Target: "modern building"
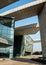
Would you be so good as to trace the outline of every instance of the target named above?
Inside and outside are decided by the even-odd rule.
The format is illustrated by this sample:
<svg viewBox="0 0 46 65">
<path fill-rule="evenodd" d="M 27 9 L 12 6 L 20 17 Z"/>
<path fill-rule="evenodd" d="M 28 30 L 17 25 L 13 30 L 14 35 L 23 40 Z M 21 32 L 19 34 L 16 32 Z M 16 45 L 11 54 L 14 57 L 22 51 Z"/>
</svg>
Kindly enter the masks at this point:
<svg viewBox="0 0 46 65">
<path fill-rule="evenodd" d="M 1 48 L 0 49 L 1 50 L 0 53 L 2 50 L 2 54 L 4 51 L 6 53 L 10 53 L 9 54 L 13 55 L 13 51 L 12 52 L 11 54 L 11 50 L 13 50 L 13 46 L 14 40 L 14 32 L 13 23 L 13 21 L 14 23 L 13 18 L 4 17 L 0 17 L 0 38 L 2 38 L 1 41 L 2 39 L 2 43 L 1 42 L 0 40 L 0 46 Z M 4 41 L 4 45 L 3 44 Z M 6 40 L 4 40 L 4 39 L 5 39 Z M 2 45 L 1 47 L 1 45 L 2 44 Z M 8 50 L 8 48 L 9 48 L 9 49 Z M 6 50 L 4 50 L 4 49 L 5 49 Z M 6 51 L 7 51 L 8 52 L 6 52 Z"/>
<path fill-rule="evenodd" d="M 16 56 L 18 56 L 18 55 L 21 56 L 21 55 L 25 55 L 26 53 L 30 53 L 30 56 L 32 54 L 32 50 L 33 50 L 33 41 L 30 36 L 27 35 L 18 35 L 16 34 L 16 30 L 18 32 L 19 29 L 18 28 L 15 28 L 14 24 L 15 25 L 14 18 L 9 18 L 9 17 L 0 17 L 0 53 L 1 55 L 0 56 L 3 57 L 3 55 L 4 55 L 4 58 L 6 56 L 12 58 Z M 39 27 L 37 31 L 39 30 Z M 23 28 L 22 26 L 21 28 Z M 4 54 L 2 55 L 2 54 Z M 26 26 L 27 27 L 27 26 Z M 2 56 L 1 55 L 2 55 Z"/>
<path fill-rule="evenodd" d="M 31 55 L 33 51 L 33 41 L 31 37 L 27 35 L 16 35 L 14 39 L 14 56 L 23 56 L 27 54 L 28 56 L 28 54 Z"/>
<path fill-rule="evenodd" d="M 40 24 L 40 28 L 39 29 L 40 29 L 40 34 L 41 34 L 42 49 L 43 51 L 42 51 L 43 57 L 45 57 L 46 58 L 46 0 L 37 0 L 33 2 L 31 2 L 24 5 L 15 8 L 7 11 L 0 14 L 0 16 L 8 16 L 8 17 L 14 17 L 17 22 L 17 21 L 25 18 L 32 17 L 32 16 L 35 16 L 38 15 L 39 23 Z M 38 31 L 38 30 L 35 24 L 35 26 L 33 25 L 33 27 L 32 26 L 30 27 L 30 26 L 27 27 L 27 26 L 23 28 L 23 27 L 18 30 L 17 30 L 18 32 L 16 32 L 16 28 L 15 30 L 14 33 L 16 32 L 16 34 L 21 35 L 22 34 L 23 35 L 23 34 L 27 34 L 28 33 L 29 34 L 29 32 L 31 32 L 31 34 L 34 32 L 36 33 L 35 31 Z M 2 2 L 2 4 L 0 3 L 0 8 L 4 7 L 8 5 L 13 2 L 15 2 L 16 0 L 15 1 L 14 0 L 12 2 L 9 0 L 6 1 L 6 0 L 0 1 L 0 2 Z M 13 43 L 14 41 L 13 41 L 14 40 L 13 37 L 9 36 L 9 35 L 11 35 L 11 33 L 9 34 L 9 31 L 8 34 L 7 33 L 5 37 L 8 39 L 9 42 Z M 14 27 L 13 24 L 11 26 L 9 22 L 10 32 L 12 28 L 12 32 L 14 29 L 13 28 Z M 1 22 L 3 25 L 6 25 L 7 24 L 5 20 L 5 23 L 3 23 Z M 28 30 L 28 32 L 26 33 L 26 31 Z M 10 19 L 10 22 L 12 19 Z M 10 50 L 10 53 L 11 53 L 11 50 Z M 10 3 L 8 3 L 10 1 Z M 13 22 L 11 22 L 12 24 Z M 25 31 L 25 29 L 27 30 Z M 4 1 L 4 3 L 3 2 Z M 32 30 L 33 29 L 33 31 Z M 7 32 L 5 31 L 5 32 Z M 2 33 L 4 33 L 2 32 Z M 1 17 L 0 17 L 1 18 Z M 1 20 L 1 19 L 0 20 Z M 7 25 L 8 26 L 8 25 Z M 2 28 L 2 27 L 1 27 Z M 34 28 L 35 27 L 35 28 Z M 31 31 L 30 30 L 31 30 Z M 21 32 L 22 31 L 22 32 Z M 19 32 L 19 33 L 18 33 Z M 20 32 L 21 32 L 21 33 Z M 4 36 L 4 35 L 3 36 Z M 8 35 L 8 36 L 7 35 Z M 9 38 L 10 37 L 10 38 Z M 9 41 L 10 40 L 10 41 Z"/>
</svg>

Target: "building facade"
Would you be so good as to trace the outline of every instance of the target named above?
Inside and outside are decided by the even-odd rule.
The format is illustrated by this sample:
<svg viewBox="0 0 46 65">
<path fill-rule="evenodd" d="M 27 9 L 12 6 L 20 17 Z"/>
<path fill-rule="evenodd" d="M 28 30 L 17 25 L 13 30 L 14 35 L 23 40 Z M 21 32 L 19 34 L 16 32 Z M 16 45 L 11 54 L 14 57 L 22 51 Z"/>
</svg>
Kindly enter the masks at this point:
<svg viewBox="0 0 46 65">
<path fill-rule="evenodd" d="M 0 38 L 6 39 L 8 41 L 8 45 L 10 46 L 5 46 L 5 43 L 3 47 L 3 45 L 1 46 L 2 43 L 0 43 L 0 54 L 3 55 L 1 54 L 5 55 L 5 57 L 8 53 L 9 56 L 7 56 L 12 58 L 13 56 L 13 49 L 14 37 L 14 33 L 13 22 L 14 22 L 13 18 L 5 17 L 0 17 Z M 2 51 L 2 52 L 1 53 L 1 51 Z M 5 53 L 6 54 L 4 54 L 4 53 Z"/>
<path fill-rule="evenodd" d="M 5 46 L 2 45 L 2 47 L 0 42 L 0 56 L 2 57 L 6 57 L 4 56 L 11 58 L 15 57 L 16 56 L 23 56 L 29 54 L 31 55 L 33 50 L 33 41 L 30 36 L 26 35 L 14 35 L 14 24 L 15 26 L 13 18 L 5 17 L 0 17 L 0 38 L 6 39 L 8 42 L 8 46 L 3 45 Z"/>
<path fill-rule="evenodd" d="M 30 54 L 31 56 L 33 49 L 33 41 L 31 37 L 27 35 L 16 35 L 14 38 L 14 56 L 20 56 L 29 55 Z"/>
</svg>

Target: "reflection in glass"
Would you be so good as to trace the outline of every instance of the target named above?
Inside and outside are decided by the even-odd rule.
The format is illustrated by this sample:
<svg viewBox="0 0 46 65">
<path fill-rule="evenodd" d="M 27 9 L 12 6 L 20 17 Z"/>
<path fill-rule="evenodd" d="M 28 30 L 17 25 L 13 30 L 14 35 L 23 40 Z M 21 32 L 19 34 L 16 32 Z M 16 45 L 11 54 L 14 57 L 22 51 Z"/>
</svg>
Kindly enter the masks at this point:
<svg viewBox="0 0 46 65">
<path fill-rule="evenodd" d="M 1 47 L 3 48 L 0 48 L 0 52 L 1 54 L 1 50 L 3 54 L 4 52 L 10 55 L 9 56 L 11 59 L 13 56 L 13 50 L 14 38 L 14 31 L 13 24 L 14 20 L 11 18 L 4 17 L 0 17 L 0 37 L 5 39 L 9 42 L 7 43 L 12 45 L 5 48 Z M 11 54 L 11 52 L 12 52 L 12 53 Z"/>
</svg>

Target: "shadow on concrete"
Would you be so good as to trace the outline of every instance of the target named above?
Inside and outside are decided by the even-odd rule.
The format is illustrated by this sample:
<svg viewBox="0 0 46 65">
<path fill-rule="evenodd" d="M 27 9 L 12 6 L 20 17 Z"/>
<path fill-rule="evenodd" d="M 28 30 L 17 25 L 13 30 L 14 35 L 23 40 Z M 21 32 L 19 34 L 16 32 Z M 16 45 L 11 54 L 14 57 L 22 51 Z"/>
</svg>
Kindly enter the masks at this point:
<svg viewBox="0 0 46 65">
<path fill-rule="evenodd" d="M 15 59 L 10 59 L 12 60 L 22 62 L 32 63 L 33 65 L 33 63 L 36 64 L 42 65 L 41 64 L 37 62 L 30 59 L 24 58 L 13 58 Z"/>
<path fill-rule="evenodd" d="M 45 64 L 46 65 L 46 59 L 41 57 L 40 57 L 36 59 L 35 58 L 29 59 L 36 62 L 41 63 L 44 65 Z"/>
</svg>

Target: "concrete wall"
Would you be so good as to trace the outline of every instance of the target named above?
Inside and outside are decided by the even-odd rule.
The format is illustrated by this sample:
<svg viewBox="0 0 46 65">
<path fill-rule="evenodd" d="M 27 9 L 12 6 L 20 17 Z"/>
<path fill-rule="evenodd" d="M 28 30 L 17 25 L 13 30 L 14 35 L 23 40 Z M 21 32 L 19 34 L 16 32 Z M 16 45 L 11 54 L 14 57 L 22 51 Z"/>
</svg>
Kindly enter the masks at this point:
<svg viewBox="0 0 46 65">
<path fill-rule="evenodd" d="M 42 48 L 43 57 L 46 57 L 46 2 L 45 4 L 41 12 L 41 14 L 40 12 L 38 17 L 39 17 L 40 30 L 41 36 Z"/>
</svg>

